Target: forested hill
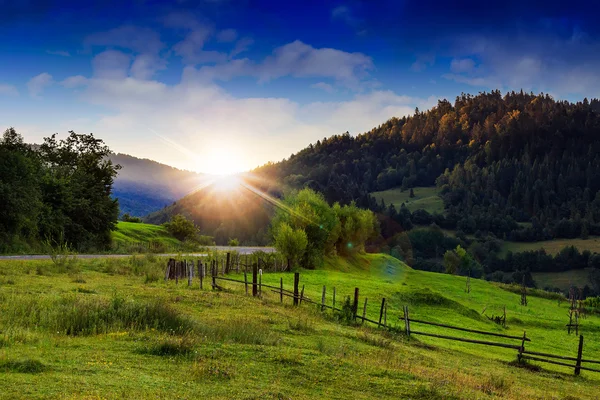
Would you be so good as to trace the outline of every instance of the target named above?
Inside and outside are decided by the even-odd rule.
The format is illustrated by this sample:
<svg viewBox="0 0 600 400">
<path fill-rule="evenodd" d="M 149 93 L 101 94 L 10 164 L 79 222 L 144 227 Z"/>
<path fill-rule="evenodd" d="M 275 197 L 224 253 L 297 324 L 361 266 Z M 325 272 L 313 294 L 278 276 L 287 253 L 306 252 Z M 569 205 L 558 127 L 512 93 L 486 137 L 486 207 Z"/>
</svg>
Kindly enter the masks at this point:
<svg viewBox="0 0 600 400">
<path fill-rule="evenodd" d="M 194 190 L 204 179 L 202 174 L 178 169 L 151 160 L 138 158 L 128 155 L 117 153 L 109 156 L 114 165 L 119 164 L 122 168 L 120 169 L 113 185 L 113 196 L 118 199 L 121 213 L 127 213 L 134 216 L 143 216 L 160 209 L 170 204 Z"/>
<path fill-rule="evenodd" d="M 360 205 L 384 211 L 368 194 L 375 191 L 393 188 L 439 185 L 446 208 L 444 216 L 437 216 L 436 221 L 465 232 L 490 231 L 501 237 L 523 240 L 537 240 L 554 237 L 574 237 L 600 233 L 600 102 L 596 100 L 573 103 L 554 100 L 551 96 L 511 92 L 503 96 L 498 90 L 473 96 L 462 94 L 452 103 L 443 99 L 429 111 L 422 112 L 417 109 L 412 116 L 392 119 L 366 133 L 354 137 L 347 133 L 318 141 L 284 161 L 263 166 L 253 171 L 258 175 L 296 188 L 308 186 L 324 193 L 328 200 L 346 203 L 355 200 Z M 524 229 L 516 222 L 532 222 Z M 388 214 L 396 215 L 396 210 L 385 209 Z"/>
</svg>

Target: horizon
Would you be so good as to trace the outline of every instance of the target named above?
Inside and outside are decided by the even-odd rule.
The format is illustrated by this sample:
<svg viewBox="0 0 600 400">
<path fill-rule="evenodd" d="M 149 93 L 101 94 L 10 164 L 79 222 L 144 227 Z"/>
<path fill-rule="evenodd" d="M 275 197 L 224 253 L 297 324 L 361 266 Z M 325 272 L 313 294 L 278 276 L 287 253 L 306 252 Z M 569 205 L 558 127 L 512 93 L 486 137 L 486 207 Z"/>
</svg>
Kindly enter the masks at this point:
<svg viewBox="0 0 600 400">
<path fill-rule="evenodd" d="M 152 2 L 79 4 L 73 1 L 19 2 L 4 5 L 6 19 L 0 27 L 9 39 L 0 45 L 4 57 L 0 62 L 0 120 L 16 129 L 30 143 L 57 132 L 64 138 L 69 130 L 102 138 L 113 152 L 149 159 L 180 169 L 208 174 L 228 174 L 248 171 L 270 162 L 279 162 L 320 139 L 347 132 L 354 136 L 368 131 L 391 118 L 431 108 L 440 98 L 451 101 L 462 93 L 474 94 L 491 90 L 547 93 L 559 100 L 577 101 L 599 97 L 600 33 L 592 15 L 596 5 L 585 2 L 513 2 L 489 6 L 467 0 L 453 5 L 431 0 L 418 3 L 327 1 L 322 3 L 284 4 L 266 1 L 236 3 L 226 0 L 214 1 L 185 1 L 175 6 Z"/>
</svg>

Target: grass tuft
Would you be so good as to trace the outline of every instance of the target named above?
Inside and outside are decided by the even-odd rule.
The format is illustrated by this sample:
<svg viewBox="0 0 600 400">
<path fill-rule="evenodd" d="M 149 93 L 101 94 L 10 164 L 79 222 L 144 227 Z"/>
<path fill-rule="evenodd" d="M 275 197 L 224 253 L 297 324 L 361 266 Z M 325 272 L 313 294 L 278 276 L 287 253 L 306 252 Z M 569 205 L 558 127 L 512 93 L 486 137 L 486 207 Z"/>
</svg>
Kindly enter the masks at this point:
<svg viewBox="0 0 600 400">
<path fill-rule="evenodd" d="M 40 373 L 46 370 L 47 368 L 41 361 L 33 359 L 22 359 L 24 360 L 7 361 L 0 363 L 0 371 L 6 372 L 27 373 L 33 374 L 36 373 Z"/>
<path fill-rule="evenodd" d="M 195 344 L 193 340 L 187 336 L 182 337 L 170 337 L 149 346 L 144 347 L 139 350 L 139 353 L 165 357 L 185 356 L 193 353 Z"/>
</svg>

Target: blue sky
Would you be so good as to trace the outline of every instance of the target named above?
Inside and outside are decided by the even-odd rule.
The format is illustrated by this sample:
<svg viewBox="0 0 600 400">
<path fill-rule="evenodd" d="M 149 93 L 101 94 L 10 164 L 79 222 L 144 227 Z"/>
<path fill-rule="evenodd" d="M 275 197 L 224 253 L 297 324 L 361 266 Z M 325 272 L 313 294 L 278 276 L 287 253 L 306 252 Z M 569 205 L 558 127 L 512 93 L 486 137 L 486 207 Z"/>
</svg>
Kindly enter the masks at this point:
<svg viewBox="0 0 600 400">
<path fill-rule="evenodd" d="M 364 132 L 394 116 L 400 116 L 435 105 L 439 98 L 453 99 L 462 92 L 471 93 L 494 89 L 544 92 L 565 100 L 600 97 L 600 28 L 597 23 L 599 7 L 593 1 L 506 1 L 496 4 L 478 1 L 443 2 L 430 0 L 322 1 L 182 0 L 166 3 L 155 1 L 104 1 L 0 0 L 0 121 L 3 128 L 13 126 L 33 143 L 55 132 L 92 132 L 106 141 L 113 150 L 156 160 L 181 168 L 206 172 L 233 172 L 284 158 L 322 137 L 347 131 L 353 134 Z"/>
</svg>

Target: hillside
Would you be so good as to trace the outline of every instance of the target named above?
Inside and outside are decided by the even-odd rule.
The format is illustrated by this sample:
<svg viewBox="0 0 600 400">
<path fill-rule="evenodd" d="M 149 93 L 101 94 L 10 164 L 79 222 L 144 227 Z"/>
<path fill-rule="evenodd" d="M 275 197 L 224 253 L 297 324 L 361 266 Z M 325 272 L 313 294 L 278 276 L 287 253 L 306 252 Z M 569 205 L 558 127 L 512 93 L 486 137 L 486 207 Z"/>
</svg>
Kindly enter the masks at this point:
<svg viewBox="0 0 600 400">
<path fill-rule="evenodd" d="M 529 295 L 529 307 L 519 306 L 520 296 L 483 281 L 472 279 L 472 294 L 464 293 L 464 278 L 412 270 L 396 260 L 382 255 L 359 256 L 340 267 L 339 260 L 328 259 L 328 270 L 299 271 L 306 297 L 320 299 L 323 284 L 327 287 L 326 303 L 330 305 L 334 286 L 340 303 L 359 286 L 361 299 L 368 298 L 367 318 L 378 319 L 381 297 L 388 298 L 387 323 L 400 331 L 344 323 L 341 316 L 308 304 L 294 307 L 287 296 L 281 305 L 278 294 L 264 289 L 262 300 L 244 295 L 243 284 L 221 281 L 226 291 L 212 291 L 207 284 L 201 291 L 195 278 L 193 287 L 163 281 L 165 260 L 154 257 L 132 257 L 130 261 L 105 259 L 77 261 L 64 270 L 49 261 L 0 262 L 0 299 L 11 299 L 0 303 L 0 380 L 6 384 L 0 398 L 45 398 L 60 392 L 64 397 L 142 398 L 205 397 L 220 399 L 238 398 L 427 399 L 516 399 L 563 398 L 592 399 L 596 397 L 600 374 L 583 370 L 581 378 L 573 376 L 572 368 L 532 362 L 542 370 L 519 368 L 509 363 L 516 359 L 516 351 L 413 335 L 408 340 L 402 332 L 401 307 L 408 304 L 413 318 L 520 336 L 525 329 L 532 342 L 526 345 L 532 350 L 565 355 L 576 354 L 577 338 L 565 332 L 566 304 Z M 599 359 L 600 318 L 592 314 L 583 323 L 585 358 Z M 263 282 L 292 288 L 292 273 L 264 273 Z M 481 315 L 482 308 L 492 315 L 507 306 L 508 328 L 504 329 Z M 415 324 L 411 329 L 448 335 L 444 328 Z M 451 335 L 469 338 L 473 335 L 456 331 Z"/>
<path fill-rule="evenodd" d="M 170 234 L 165 227 L 159 225 L 155 225 L 140 223 L 135 223 L 119 221 L 115 230 L 111 232 L 112 248 L 113 252 L 123 252 L 127 254 L 134 252 L 163 252 L 176 250 L 182 247 L 182 243 Z"/>
<path fill-rule="evenodd" d="M 150 214 L 144 218 L 144 222 L 151 224 L 161 224 L 170 220 L 174 215 L 182 214 L 196 223 L 202 235 L 213 236 L 217 245 L 225 245 L 230 239 L 237 238 L 243 245 L 268 245 L 268 227 L 270 219 L 273 214 L 273 204 L 241 184 L 242 180 L 245 184 L 270 195 L 277 194 L 269 192 L 248 176 L 241 177 L 216 179 L 211 181 L 206 185 L 158 211 Z"/>
<path fill-rule="evenodd" d="M 596 100 L 573 103 L 558 101 L 547 95 L 512 92 L 502 95 L 498 90 L 474 96 L 463 94 L 453 102 L 442 100 L 429 111 L 416 110 L 412 116 L 391 119 L 368 132 L 354 136 L 347 133 L 320 140 L 284 160 L 257 168 L 250 176 L 265 186 L 264 191 L 272 194 L 308 187 L 323 193 L 328 202 L 353 203 L 378 213 L 381 236 L 372 243 L 372 250 L 388 252 L 418 268 L 443 272 L 443 255 L 460 245 L 467 250 L 477 269 L 489 279 L 504 281 L 520 281 L 524 274 L 532 285 L 531 272 L 555 272 L 594 261 L 588 252 L 550 263 L 542 254 L 534 266 L 517 260 L 526 260 L 528 256 L 503 261 L 503 242 L 522 243 L 547 243 L 551 240 L 575 240 L 600 235 L 600 102 Z M 251 234 L 252 230 L 266 233 L 270 206 L 244 207 L 244 218 L 253 228 L 221 218 L 217 209 L 202 198 L 218 199 L 199 192 L 147 218 L 148 222 L 162 222 L 175 212 L 191 216 L 206 228 L 203 233 L 211 235 L 219 231 L 218 243 L 237 233 L 237 226 L 242 226 L 240 239 L 260 243 L 260 238 Z M 437 228 L 454 233 L 455 238 L 443 238 Z M 430 226 L 434 231 L 424 234 L 422 228 Z M 415 227 L 422 229 L 418 234 L 410 234 Z M 220 209 L 228 208 L 227 202 L 221 202 Z M 411 188 L 416 197 L 409 197 Z"/>
<path fill-rule="evenodd" d="M 119 200 L 120 212 L 140 217 L 160 209 L 191 192 L 203 182 L 205 178 L 202 174 L 177 169 L 151 160 L 138 158 L 128 155 L 118 153 L 109 155 L 112 163 L 122 165 L 113 185 L 113 196 Z"/>
</svg>

